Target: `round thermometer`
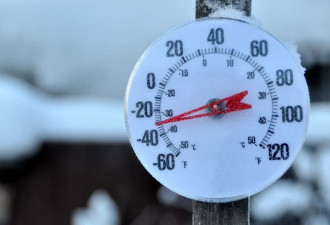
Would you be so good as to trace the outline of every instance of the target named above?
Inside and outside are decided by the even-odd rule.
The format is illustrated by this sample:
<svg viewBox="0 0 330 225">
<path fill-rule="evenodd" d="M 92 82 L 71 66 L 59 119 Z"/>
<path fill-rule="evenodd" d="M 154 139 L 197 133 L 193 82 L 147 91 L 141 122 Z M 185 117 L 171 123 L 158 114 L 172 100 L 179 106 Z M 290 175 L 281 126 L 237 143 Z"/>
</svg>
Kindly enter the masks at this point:
<svg viewBox="0 0 330 225">
<path fill-rule="evenodd" d="M 197 20 L 179 27 L 171 31 L 157 41 L 146 51 L 137 64 L 130 78 L 127 89 L 125 103 L 126 122 L 131 144 L 138 158 L 151 175 L 169 189 L 183 196 L 196 200 L 214 202 L 226 202 L 248 197 L 264 189 L 281 176 L 289 168 L 303 144 L 307 128 L 309 109 L 309 97 L 307 85 L 300 64 L 296 62 L 287 49 L 275 38 L 257 26 L 242 21 L 221 18 Z"/>
</svg>

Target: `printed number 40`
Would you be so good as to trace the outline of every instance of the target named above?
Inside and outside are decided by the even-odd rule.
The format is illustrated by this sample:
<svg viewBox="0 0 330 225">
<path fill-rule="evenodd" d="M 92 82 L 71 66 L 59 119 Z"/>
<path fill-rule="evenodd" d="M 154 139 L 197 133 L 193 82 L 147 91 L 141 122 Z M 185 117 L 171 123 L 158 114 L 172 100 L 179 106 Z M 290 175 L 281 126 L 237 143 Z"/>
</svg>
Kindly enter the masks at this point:
<svg viewBox="0 0 330 225">
<path fill-rule="evenodd" d="M 224 30 L 221 28 L 214 29 L 212 28 L 209 33 L 207 40 L 207 41 L 212 43 L 212 45 L 218 44 L 219 45 L 220 45 L 224 43 Z"/>
</svg>

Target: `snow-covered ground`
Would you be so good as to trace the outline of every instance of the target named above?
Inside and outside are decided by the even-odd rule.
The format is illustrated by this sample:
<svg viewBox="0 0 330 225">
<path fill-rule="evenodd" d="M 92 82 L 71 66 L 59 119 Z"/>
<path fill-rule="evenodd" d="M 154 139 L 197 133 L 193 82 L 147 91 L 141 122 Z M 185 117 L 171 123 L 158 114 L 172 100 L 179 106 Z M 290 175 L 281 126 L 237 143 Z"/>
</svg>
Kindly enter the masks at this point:
<svg viewBox="0 0 330 225">
<path fill-rule="evenodd" d="M 84 142 L 127 142 L 127 138 L 123 112 L 124 109 L 122 101 L 116 100 L 107 100 L 93 97 L 83 96 L 57 98 L 53 96 L 46 95 L 25 82 L 17 78 L 0 73 L 0 103 L 1 107 L 0 114 L 0 161 L 10 161 L 26 157 L 34 153 L 38 149 L 40 142 L 45 141 Z"/>
<path fill-rule="evenodd" d="M 103 190 L 96 190 L 92 195 L 89 200 L 87 204 L 87 208 L 80 208 L 75 210 L 72 215 L 72 219 L 71 224 L 74 225 L 119 225 L 120 223 L 119 209 L 115 202 L 107 192 Z"/>
</svg>

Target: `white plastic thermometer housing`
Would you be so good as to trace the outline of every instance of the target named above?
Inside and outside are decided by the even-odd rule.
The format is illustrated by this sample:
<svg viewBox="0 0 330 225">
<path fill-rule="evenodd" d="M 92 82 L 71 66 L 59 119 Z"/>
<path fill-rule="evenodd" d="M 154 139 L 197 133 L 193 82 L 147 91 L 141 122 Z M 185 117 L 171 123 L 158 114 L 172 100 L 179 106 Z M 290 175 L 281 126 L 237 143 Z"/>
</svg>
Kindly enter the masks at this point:
<svg viewBox="0 0 330 225">
<path fill-rule="evenodd" d="M 242 21 L 223 18 L 198 20 L 179 27 L 171 31 L 154 43 L 143 55 L 137 64 L 130 78 L 127 89 L 125 103 L 126 124 L 131 144 L 138 158 L 150 174 L 166 187 L 183 196 L 196 200 L 212 202 L 226 202 L 248 197 L 262 190 L 278 179 L 291 165 L 304 142 L 309 114 L 309 97 L 307 85 L 300 64 L 296 62 L 289 52 L 279 41 L 259 27 Z"/>
</svg>

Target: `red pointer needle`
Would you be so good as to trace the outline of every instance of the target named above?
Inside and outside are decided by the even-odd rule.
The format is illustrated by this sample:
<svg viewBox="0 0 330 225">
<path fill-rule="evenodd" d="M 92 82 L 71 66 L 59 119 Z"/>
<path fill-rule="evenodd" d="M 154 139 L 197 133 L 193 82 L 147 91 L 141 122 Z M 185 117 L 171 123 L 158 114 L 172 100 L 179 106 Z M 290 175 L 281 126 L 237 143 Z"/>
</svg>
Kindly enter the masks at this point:
<svg viewBox="0 0 330 225">
<path fill-rule="evenodd" d="M 248 90 L 242 92 L 223 99 L 221 99 L 203 106 L 186 112 L 170 118 L 162 121 L 156 122 L 155 125 L 157 126 L 169 123 L 177 122 L 187 120 L 211 116 L 223 114 L 232 112 L 244 110 L 252 108 L 253 107 L 249 104 L 243 103 L 241 102 L 244 97 L 248 94 Z M 202 110 L 206 109 L 208 108 L 212 108 L 211 112 L 189 116 L 188 115 L 195 113 Z M 226 103 L 225 104 L 226 109 L 220 111 L 218 105 L 222 103 Z"/>
</svg>

